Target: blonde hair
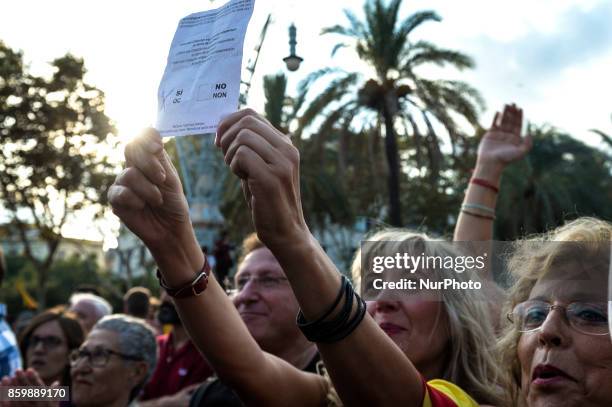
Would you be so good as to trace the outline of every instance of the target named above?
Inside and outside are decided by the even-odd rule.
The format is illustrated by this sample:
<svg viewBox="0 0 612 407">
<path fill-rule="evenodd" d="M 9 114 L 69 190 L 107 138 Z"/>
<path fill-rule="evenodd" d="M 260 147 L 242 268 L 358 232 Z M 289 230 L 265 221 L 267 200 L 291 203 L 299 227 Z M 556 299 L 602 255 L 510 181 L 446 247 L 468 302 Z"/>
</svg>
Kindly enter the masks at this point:
<svg viewBox="0 0 612 407">
<path fill-rule="evenodd" d="M 503 401 L 503 391 L 497 379 L 502 375 L 492 350 L 495 343 L 495 335 L 486 298 L 477 292 L 468 296 L 461 294 L 459 290 L 439 290 L 448 319 L 448 329 L 450 340 L 450 352 L 441 378 L 459 386 L 480 403 L 498 405 Z M 428 256 L 458 256 L 458 251 L 448 242 L 434 240 L 425 234 L 415 233 L 402 229 L 385 229 L 367 238 L 368 243 L 366 255 L 380 250 L 396 252 L 423 253 Z M 456 273 L 451 270 L 441 270 L 431 277 L 439 279 L 452 278 L 459 282 L 477 281 L 478 277 L 473 273 Z M 361 274 L 361 259 L 362 251 L 360 247 L 356 252 L 351 268 L 351 272 L 356 288 L 360 286 Z M 427 242 L 436 242 L 428 245 Z"/>
<path fill-rule="evenodd" d="M 515 250 L 508 262 L 508 271 L 515 280 L 504 308 L 504 315 L 513 310 L 516 305 L 528 299 L 533 288 L 537 282 L 558 264 L 565 263 L 569 260 L 584 259 L 597 260 L 602 258 L 602 254 L 608 254 L 611 246 L 598 244 L 584 244 L 578 245 L 574 243 L 601 243 L 612 242 L 612 224 L 605 221 L 587 217 L 583 217 L 570 222 L 558 228 L 538 236 L 533 236 L 514 243 Z M 518 342 L 522 334 L 507 320 L 504 329 L 498 343 L 498 347 L 507 384 L 507 397 L 513 406 L 524 405 L 520 390 L 521 369 L 517 354 Z M 575 244 L 563 244 L 562 242 L 570 242 Z M 553 242 L 561 242 L 561 244 L 550 244 Z"/>
</svg>

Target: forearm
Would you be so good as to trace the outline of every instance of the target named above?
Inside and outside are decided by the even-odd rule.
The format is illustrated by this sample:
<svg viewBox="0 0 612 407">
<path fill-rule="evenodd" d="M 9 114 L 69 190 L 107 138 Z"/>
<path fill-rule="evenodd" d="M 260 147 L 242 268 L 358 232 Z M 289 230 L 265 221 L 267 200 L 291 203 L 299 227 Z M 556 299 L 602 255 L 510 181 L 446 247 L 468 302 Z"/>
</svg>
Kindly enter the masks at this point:
<svg viewBox="0 0 612 407">
<path fill-rule="evenodd" d="M 315 391 L 321 386 L 311 387 L 312 381 L 301 381 L 303 377 L 295 373 L 296 369 L 277 358 L 263 352 L 250 334 L 233 304 L 213 276 L 210 274 L 207 288 L 201 295 L 182 299 L 175 299 L 176 306 L 183 323 L 195 345 L 206 358 L 220 378 L 235 390 L 242 400 L 247 404 L 257 405 L 289 402 L 304 392 L 310 393 L 313 398 L 319 396 Z M 183 284 L 193 278 L 204 262 L 204 256 L 196 243 L 182 245 L 184 249 L 177 248 L 163 253 L 157 253 L 155 257 L 165 268 L 159 267 L 168 285 Z"/>
<path fill-rule="evenodd" d="M 471 215 L 460 211 L 454 233 L 453 241 L 490 241 L 493 237 L 493 219 Z M 495 209 L 497 200 L 497 194 L 493 189 L 469 182 L 464 199 L 463 204 L 475 204 Z M 503 169 L 498 166 L 477 163 L 472 177 L 482 179 L 499 189 Z"/>
<path fill-rule="evenodd" d="M 406 356 L 376 324 L 368 314 L 355 330 L 345 338 L 332 344 L 317 344 L 336 389 L 346 405 L 388 405 L 419 406 L 422 400 L 422 383 L 419 373 Z M 340 275 L 334 265 L 314 238 L 308 233 L 304 233 L 304 238 L 292 245 L 286 242 L 283 247 L 271 248 L 288 276 L 303 313 L 308 321 L 316 320 L 323 315 L 334 302 L 340 289 Z"/>
</svg>

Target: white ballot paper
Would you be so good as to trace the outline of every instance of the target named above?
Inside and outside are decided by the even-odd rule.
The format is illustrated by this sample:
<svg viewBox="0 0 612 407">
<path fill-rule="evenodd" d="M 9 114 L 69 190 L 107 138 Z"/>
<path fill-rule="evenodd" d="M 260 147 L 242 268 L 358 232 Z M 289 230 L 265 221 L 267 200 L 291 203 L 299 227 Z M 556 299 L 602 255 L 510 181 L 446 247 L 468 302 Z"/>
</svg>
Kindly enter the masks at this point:
<svg viewBox="0 0 612 407">
<path fill-rule="evenodd" d="M 172 42 L 165 71 L 158 90 L 158 112 L 156 128 L 162 136 L 180 136 L 197 134 L 214 133 L 221 118 L 237 110 L 239 101 L 240 79 L 244 39 L 247 27 L 252 14 L 255 0 L 231 0 L 221 8 L 192 14 L 180 20 L 178 27 Z"/>
</svg>

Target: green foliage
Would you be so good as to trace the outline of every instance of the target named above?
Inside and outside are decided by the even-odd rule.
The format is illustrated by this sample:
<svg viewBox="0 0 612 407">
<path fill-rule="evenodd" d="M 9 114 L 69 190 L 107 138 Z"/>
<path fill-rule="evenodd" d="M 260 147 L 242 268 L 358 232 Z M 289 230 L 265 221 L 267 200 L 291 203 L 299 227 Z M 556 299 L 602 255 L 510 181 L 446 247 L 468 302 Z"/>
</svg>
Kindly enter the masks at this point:
<svg viewBox="0 0 612 407">
<path fill-rule="evenodd" d="M 47 287 L 47 308 L 61 304 L 66 304 L 69 298 L 79 286 L 95 286 L 100 292 L 102 296 L 110 302 L 116 312 L 122 312 L 122 297 L 128 288 L 122 278 L 98 267 L 95 258 L 74 256 L 70 258 L 58 260 L 53 264 L 50 274 L 53 276 L 50 280 Z M 30 295 L 34 294 L 37 288 L 37 274 L 35 266 L 23 256 L 7 256 L 8 273 L 0 291 L 0 296 L 7 305 L 11 316 L 15 316 L 21 311 L 25 309 L 21 296 L 15 288 L 18 280 L 23 281 L 25 288 Z M 159 295 L 159 284 L 151 272 L 133 279 L 132 286 L 143 286 L 149 288 L 154 295 Z"/>
<path fill-rule="evenodd" d="M 54 255 L 61 240 L 61 229 L 69 216 L 77 216 L 85 206 L 98 218 L 106 211 L 106 190 L 114 178 L 116 169 L 102 152 L 114 148 L 118 140 L 114 137 L 115 129 L 111 121 L 104 113 L 104 92 L 84 82 L 84 61 L 69 54 L 52 61 L 53 75 L 49 78 L 35 76 L 29 73 L 23 63 L 23 56 L 0 42 L 0 148 L 3 152 L 3 159 L 0 163 L 0 200 L 7 211 L 13 227 L 25 247 L 26 256 L 35 266 L 38 277 L 38 300 L 44 307 L 46 286 Z M 47 245 L 47 256 L 41 259 L 33 256 L 28 229 L 35 227 Z"/>
<path fill-rule="evenodd" d="M 442 20 L 434 11 L 419 11 L 402 20 L 398 16 L 402 0 L 366 0 L 364 7 L 365 21 L 361 20 L 350 11 L 345 11 L 347 25 L 337 25 L 323 29 L 322 34 L 337 34 L 345 40 L 334 47 L 333 53 L 343 48 L 350 48 L 377 73 L 373 78 L 362 78 L 359 73 L 325 69 L 312 73 L 301 86 L 304 90 L 322 77 L 333 77 L 325 90 L 313 99 L 300 117 L 298 135 L 321 118 L 323 124 L 310 137 L 328 137 L 331 125 L 337 123 L 339 127 L 349 127 L 359 135 L 362 123 L 376 123 L 381 129 L 375 133 L 380 137 L 384 137 L 385 150 L 389 221 L 396 226 L 401 224 L 400 186 L 405 178 L 400 161 L 402 142 L 397 140 L 398 135 L 412 136 L 418 139 L 413 146 L 419 159 L 417 166 L 426 165 L 429 181 L 442 188 L 441 173 L 453 164 L 453 160 L 445 160 L 441 153 L 441 134 L 434 129 L 443 128 L 455 154 L 461 152 L 459 147 L 468 136 L 462 132 L 459 122 L 464 119 L 478 130 L 478 113 L 485 107 L 479 92 L 464 82 L 447 80 L 433 80 L 420 77 L 415 71 L 422 65 L 432 64 L 444 67 L 449 66 L 460 70 L 474 67 L 474 62 L 470 57 L 458 51 L 445 49 L 425 41 L 411 42 L 410 37 L 413 31 L 426 22 L 438 22 Z"/>
<path fill-rule="evenodd" d="M 510 240 L 525 234 L 540 233 L 564 223 L 564 221 L 581 216 L 592 216 L 612 221 L 612 154 L 589 146 L 552 127 L 544 126 L 530 126 L 529 132 L 534 136 L 534 146 L 526 159 L 510 167 L 505 173 L 497 209 L 498 219 L 495 225 L 497 239 Z"/>
</svg>

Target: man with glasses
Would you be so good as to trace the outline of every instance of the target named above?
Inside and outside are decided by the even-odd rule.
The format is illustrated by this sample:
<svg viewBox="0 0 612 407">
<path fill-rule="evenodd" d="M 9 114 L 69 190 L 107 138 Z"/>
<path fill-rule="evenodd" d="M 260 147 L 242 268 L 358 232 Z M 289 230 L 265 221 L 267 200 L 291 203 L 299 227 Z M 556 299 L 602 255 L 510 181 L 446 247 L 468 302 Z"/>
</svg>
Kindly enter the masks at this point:
<svg viewBox="0 0 612 407">
<path fill-rule="evenodd" d="M 299 310 L 297 301 L 280 265 L 270 250 L 253 233 L 244 240 L 242 246 L 242 253 L 234 280 L 236 290 L 233 294 L 233 301 L 251 335 L 263 350 L 281 358 L 295 366 L 306 371 L 315 372 L 319 358 L 315 345 L 306 339 L 296 325 L 296 316 Z M 213 378 L 198 389 L 192 398 L 190 406 L 237 406 L 242 404 L 231 388 L 223 383 L 217 378 Z"/>
</svg>

